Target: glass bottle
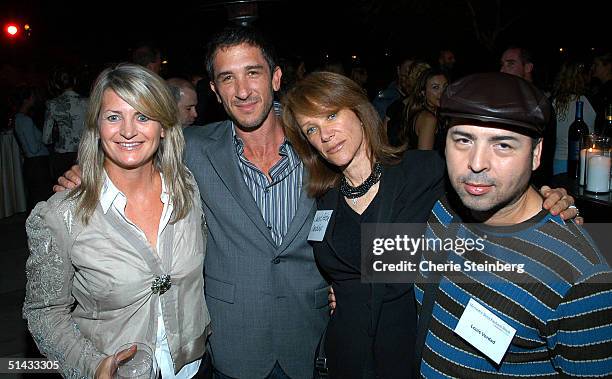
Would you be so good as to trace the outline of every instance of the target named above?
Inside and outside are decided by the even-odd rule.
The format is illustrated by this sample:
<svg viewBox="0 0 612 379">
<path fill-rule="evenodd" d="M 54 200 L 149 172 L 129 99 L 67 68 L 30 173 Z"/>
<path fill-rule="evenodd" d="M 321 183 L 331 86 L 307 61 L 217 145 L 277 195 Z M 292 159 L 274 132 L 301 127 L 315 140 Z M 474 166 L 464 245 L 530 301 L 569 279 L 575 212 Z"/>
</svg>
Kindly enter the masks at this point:
<svg viewBox="0 0 612 379">
<path fill-rule="evenodd" d="M 585 135 L 589 135 L 589 130 L 586 124 L 583 120 L 583 102 L 579 100 L 576 103 L 576 107 L 575 120 L 570 126 L 568 133 L 568 158 L 567 162 L 568 166 L 568 179 L 573 180 L 577 179 L 578 172 L 577 168 L 580 160 L 580 145 Z"/>
</svg>

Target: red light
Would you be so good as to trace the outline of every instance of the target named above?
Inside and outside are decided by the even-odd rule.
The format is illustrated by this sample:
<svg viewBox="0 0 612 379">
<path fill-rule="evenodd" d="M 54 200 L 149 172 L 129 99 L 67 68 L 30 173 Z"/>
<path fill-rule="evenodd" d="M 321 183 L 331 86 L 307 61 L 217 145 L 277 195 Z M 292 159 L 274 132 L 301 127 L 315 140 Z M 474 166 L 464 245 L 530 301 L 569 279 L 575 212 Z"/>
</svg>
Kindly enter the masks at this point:
<svg viewBox="0 0 612 379">
<path fill-rule="evenodd" d="M 9 24 L 6 28 L 6 31 L 11 37 L 16 36 L 19 30 L 17 26 L 13 24 Z"/>
</svg>

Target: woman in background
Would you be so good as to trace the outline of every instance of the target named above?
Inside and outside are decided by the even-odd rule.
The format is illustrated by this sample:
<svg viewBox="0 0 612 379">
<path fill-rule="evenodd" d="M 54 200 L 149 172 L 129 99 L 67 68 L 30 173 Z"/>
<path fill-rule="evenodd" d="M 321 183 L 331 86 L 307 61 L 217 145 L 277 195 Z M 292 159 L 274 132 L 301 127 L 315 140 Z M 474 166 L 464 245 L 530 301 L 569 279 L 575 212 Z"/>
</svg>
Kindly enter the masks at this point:
<svg viewBox="0 0 612 379">
<path fill-rule="evenodd" d="M 432 150 L 437 150 L 443 157 L 444 143 L 445 137 L 444 128 L 439 125 L 438 109 L 440 106 L 440 100 L 443 92 L 448 84 L 448 79 L 446 75 L 442 70 L 435 68 L 431 68 L 422 72 L 418 78 L 408 101 L 405 111 L 406 119 L 405 124 L 402 129 L 402 139 L 407 145 L 407 149 Z"/>
<path fill-rule="evenodd" d="M 396 147 L 401 147 L 407 142 L 403 140 L 406 134 L 403 130 L 406 124 L 407 115 L 406 111 L 409 106 L 410 98 L 419 77 L 423 72 L 431 68 L 429 64 L 420 60 L 410 61 L 407 71 L 399 75 L 400 85 L 403 95 L 391 104 L 387 110 L 384 122 L 384 127 L 387 131 L 387 139 L 390 145 Z"/>
<path fill-rule="evenodd" d="M 53 144 L 53 154 L 51 160 L 53 178 L 58 177 L 66 171 L 76 163 L 78 146 L 84 128 L 87 100 L 74 91 L 76 84 L 76 78 L 73 72 L 64 66 L 53 71 L 49 80 L 49 89 L 52 94 L 59 94 L 54 98 L 48 101 L 47 100 L 43 130 L 43 142 L 47 145 Z"/>
<path fill-rule="evenodd" d="M 24 156 L 24 165 L 23 169 L 27 195 L 27 208 L 29 213 L 38 202 L 46 200 L 52 195 L 52 181 L 50 171 L 49 152 L 42 141 L 42 132 L 35 124 L 31 116 L 31 111 L 35 104 L 36 100 L 35 88 L 28 86 L 18 86 L 13 95 L 13 102 L 17 110 L 15 117 L 15 135 Z"/>
</svg>

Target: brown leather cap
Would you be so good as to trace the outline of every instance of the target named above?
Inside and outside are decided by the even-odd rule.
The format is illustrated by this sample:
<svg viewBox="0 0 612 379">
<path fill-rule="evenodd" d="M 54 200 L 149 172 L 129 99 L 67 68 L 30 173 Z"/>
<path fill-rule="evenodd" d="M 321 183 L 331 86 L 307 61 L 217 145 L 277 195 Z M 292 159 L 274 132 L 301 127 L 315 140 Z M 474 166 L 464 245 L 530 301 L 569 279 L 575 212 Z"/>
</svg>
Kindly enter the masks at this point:
<svg viewBox="0 0 612 379">
<path fill-rule="evenodd" d="M 546 96 L 532 84 L 517 76 L 498 72 L 473 74 L 458 80 L 447 87 L 441 98 L 440 114 L 451 118 L 451 125 L 455 125 L 466 120 L 475 120 L 481 123 L 494 123 L 503 125 L 519 133 L 534 136 L 542 136 L 551 114 L 551 106 Z"/>
</svg>

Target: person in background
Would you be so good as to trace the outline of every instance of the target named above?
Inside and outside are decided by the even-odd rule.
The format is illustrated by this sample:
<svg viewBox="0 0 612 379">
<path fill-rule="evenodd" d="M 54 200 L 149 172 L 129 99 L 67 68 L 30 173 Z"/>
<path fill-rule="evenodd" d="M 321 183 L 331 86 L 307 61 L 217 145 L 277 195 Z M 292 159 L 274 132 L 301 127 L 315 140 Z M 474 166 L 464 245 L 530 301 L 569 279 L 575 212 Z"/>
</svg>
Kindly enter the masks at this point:
<svg viewBox="0 0 612 379">
<path fill-rule="evenodd" d="M 42 136 L 43 143 L 47 145 L 53 144 L 53 154 L 51 160 L 53 178 L 59 176 L 76 163 L 78 146 L 84 127 L 87 99 L 75 92 L 76 78 L 69 67 L 59 67 L 53 71 L 49 80 L 50 93 L 60 95 L 47 101 Z"/>
<path fill-rule="evenodd" d="M 586 74 L 587 69 L 583 62 L 575 61 L 564 61 L 561 66 L 554 83 L 551 97 L 557 120 L 556 143 L 553 170 L 554 175 L 567 172 L 568 142 L 568 134 L 570 125 L 574 122 L 576 109 L 575 102 L 580 101 L 584 102 L 583 109 L 583 118 L 591 133 L 593 132 L 596 115 L 595 111 L 593 107 L 586 96 L 588 89 L 588 82 Z"/>
<path fill-rule="evenodd" d="M 193 71 L 195 72 L 191 72 L 188 76 L 188 81 L 196 88 L 198 84 L 201 80 L 206 80 L 206 74 L 198 71 Z"/>
<path fill-rule="evenodd" d="M 511 46 L 504 51 L 500 59 L 500 72 L 506 73 L 520 77 L 530 82 L 533 82 L 533 75 L 535 66 L 531 54 L 526 48 Z"/>
<path fill-rule="evenodd" d="M 409 99 L 405 110 L 406 114 L 406 123 L 404 124 L 400 133 L 400 139 L 401 143 L 406 144 L 408 149 L 433 150 L 437 150 L 442 156 L 445 136 L 445 129 L 439 125 L 438 109 L 440 105 L 440 99 L 444 90 L 448 84 L 448 78 L 442 70 L 430 68 L 421 73 L 417 80 L 410 98 Z"/>
<path fill-rule="evenodd" d="M 500 72 L 512 75 L 517 76 L 533 84 L 534 82 L 535 64 L 531 52 L 522 47 L 510 46 L 503 53 L 500 60 Z M 542 155 L 542 162 L 532 176 L 533 182 L 539 185 L 549 183 L 553 173 L 553 164 L 556 145 L 556 117 L 552 116 L 548 122 L 552 123 L 545 128 L 544 144 Z"/>
<path fill-rule="evenodd" d="M 600 126 L 604 124 L 605 113 L 607 105 L 612 103 L 612 54 L 609 50 L 598 53 L 594 58 L 592 68 L 592 79 L 598 81 L 596 92 L 592 95 L 593 104 L 596 114 L 597 112 L 596 128 L 599 132 Z"/>
<path fill-rule="evenodd" d="M 30 86 L 20 86 L 14 90 L 13 98 L 13 102 L 17 110 L 14 121 L 15 125 L 15 135 L 24 155 L 24 163 L 23 170 L 27 193 L 27 208 L 29 213 L 38 202 L 46 200 L 52 195 L 52 180 L 50 170 L 49 152 L 42 140 L 42 132 L 35 124 L 31 117 L 30 113 L 36 101 L 36 97 L 35 88 Z"/>
<path fill-rule="evenodd" d="M 368 80 L 368 73 L 366 67 L 362 65 L 356 65 L 351 68 L 350 78 L 353 80 L 363 88 L 365 89 L 365 86 Z"/>
<path fill-rule="evenodd" d="M 195 121 L 198 116 L 197 109 L 198 100 L 196 90 L 192 83 L 182 78 L 168 78 L 166 81 L 169 86 L 172 93 L 176 99 L 179 111 L 179 119 L 183 127 L 191 126 Z"/>
<path fill-rule="evenodd" d="M 135 64 L 143 66 L 157 74 L 160 75 L 162 67 L 161 53 L 159 49 L 148 44 L 143 44 L 138 46 L 132 51 L 130 61 Z"/>
<path fill-rule="evenodd" d="M 227 115 L 222 105 L 218 103 L 217 99 L 214 93 L 210 88 L 208 74 L 205 74 L 203 79 L 199 80 L 195 86 L 197 98 L 198 102 L 196 108 L 197 117 L 193 124 L 196 125 L 204 125 L 225 120 Z"/>
<path fill-rule="evenodd" d="M 387 133 L 387 137 L 390 145 L 396 147 L 401 146 L 406 142 L 402 140 L 403 127 L 407 124 L 407 120 L 410 116 L 407 112 L 410 108 L 409 102 L 414 91 L 414 87 L 418 79 L 423 72 L 431 68 L 429 64 L 423 61 L 415 60 L 409 67 L 407 74 L 401 76 L 401 84 L 402 92 L 406 95 L 394 101 L 387 109 L 387 113 L 383 123 Z"/>
<path fill-rule="evenodd" d="M 33 338 L 42 354 L 59 364 L 59 371 L 66 377 L 110 379 L 117 368 L 114 354 L 122 344 L 139 341 L 152 348 L 163 378 L 189 378 L 204 374 L 199 369 L 210 327 L 210 320 L 204 297 L 203 269 L 205 234 L 199 193 L 193 177 L 183 164 L 184 141 L 176 103 L 163 79 L 139 65 L 120 64 L 102 71 L 92 89 L 85 130 L 79 148 L 79 161 L 82 171 L 81 185 L 73 190 L 60 192 L 35 207 L 26 222 L 30 253 L 26 266 L 27 282 L 23 314 Z M 134 347 L 120 352 L 121 359 L 135 354 Z"/>
<path fill-rule="evenodd" d="M 438 60 L 438 67 L 446 76 L 449 83 L 453 78 L 454 68 L 455 70 L 456 59 L 455 55 L 452 50 L 447 49 L 443 49 L 439 51 Z"/>
<path fill-rule="evenodd" d="M 543 133 L 551 113 L 547 97 L 530 83 L 518 77 L 499 73 L 473 74 L 451 84 L 443 95 L 440 113 L 450 119 L 445 153 L 449 180 L 454 191 L 436 203 L 429 218 L 425 238 L 456 241 L 466 238 L 480 247 L 465 250 L 453 249 L 424 252 L 423 261 L 452 262 L 463 269 L 443 272 L 437 280 L 431 280 L 432 272 L 421 272 L 430 279 L 416 283 L 419 316 L 418 349 L 423 347 L 419 373 L 421 377 L 502 378 L 523 378 L 527 375 L 566 377 L 610 377 L 612 373 L 612 311 L 612 270 L 585 230 L 543 210 L 544 199 L 530 184 L 530 176 L 540 163 Z M 468 271 L 465 267 L 476 263 L 484 268 Z"/>
<path fill-rule="evenodd" d="M 372 102 L 382 120 L 385 120 L 388 107 L 398 99 L 403 99 L 408 95 L 407 89 L 403 88 L 402 83 L 406 81 L 410 73 L 410 69 L 415 59 L 408 57 L 399 62 L 395 68 L 396 74 L 397 76 L 395 80 L 391 82 L 385 90 L 380 91 L 376 97 Z"/>
<path fill-rule="evenodd" d="M 281 99 L 284 95 L 295 83 L 303 78 L 306 71 L 305 60 L 301 56 L 292 54 L 287 54 L 279 58 L 278 64 L 283 73 L 283 77 L 280 90 L 278 92 L 278 99 Z"/>
<path fill-rule="evenodd" d="M 349 77 L 359 85 L 363 90 L 369 98 L 367 86 L 368 82 L 368 71 L 366 66 L 358 60 L 356 58 L 352 63 L 350 71 Z"/>
</svg>

